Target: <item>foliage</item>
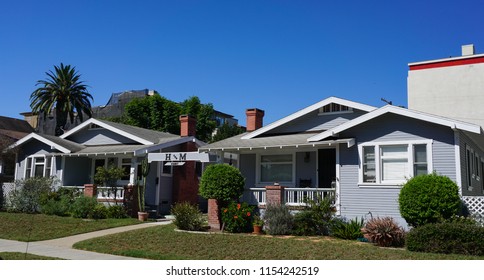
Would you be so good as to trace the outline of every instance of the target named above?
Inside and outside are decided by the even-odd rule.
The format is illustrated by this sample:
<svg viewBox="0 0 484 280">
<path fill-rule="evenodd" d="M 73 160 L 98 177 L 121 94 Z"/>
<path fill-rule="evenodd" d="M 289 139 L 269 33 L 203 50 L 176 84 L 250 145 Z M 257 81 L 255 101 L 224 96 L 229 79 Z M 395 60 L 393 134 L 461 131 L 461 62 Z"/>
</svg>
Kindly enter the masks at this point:
<svg viewBox="0 0 484 280">
<path fill-rule="evenodd" d="M 243 193 L 245 184 L 245 179 L 237 168 L 227 164 L 214 164 L 207 167 L 203 173 L 201 178 L 199 191 L 201 196 L 207 199 L 216 199 L 222 202 L 226 202 L 240 198 Z"/>
<path fill-rule="evenodd" d="M 240 203 L 233 201 L 226 208 L 222 208 L 222 212 L 221 217 L 223 224 L 223 229 L 229 232 L 235 233 L 248 232 L 252 232 L 252 212 L 255 208 L 252 206 L 250 206 L 246 203 Z"/>
<path fill-rule="evenodd" d="M 63 130 L 69 116 L 71 124 L 76 114 L 82 123 L 84 113 L 90 118 L 92 115 L 91 102 L 94 98 L 87 92 L 87 86 L 80 79 L 80 75 L 74 68 L 69 65 L 64 66 L 61 62 L 60 66 L 54 66 L 55 73 L 51 71 L 44 73 L 49 77 L 45 80 L 38 80 L 36 86 L 41 86 L 33 91 L 30 97 L 32 112 L 35 114 L 42 113 L 45 115 L 50 114 L 55 109 L 56 124 L 55 135 L 57 136 L 63 134 Z"/>
<path fill-rule="evenodd" d="M 75 218 L 85 218 L 83 219 L 89 218 L 89 219 L 93 218 L 95 209 L 98 204 L 97 199 L 98 198 L 81 196 L 77 198 L 74 202 L 72 206 L 72 216 Z"/>
<path fill-rule="evenodd" d="M 408 250 L 413 251 L 434 253 L 453 254 L 475 255 L 484 256 L 484 228 L 474 224 L 455 220 L 449 222 L 428 224 L 415 228 L 411 229 L 406 238 L 406 245 Z"/>
<path fill-rule="evenodd" d="M 41 197 L 49 193 L 51 189 L 54 182 L 54 178 L 38 177 L 33 177 L 27 179 L 15 181 L 15 189 L 10 192 L 9 195 L 7 209 L 9 211 L 15 212 L 30 213 L 38 213 L 41 208 Z"/>
<path fill-rule="evenodd" d="M 357 217 L 356 219 L 348 221 L 341 219 L 334 219 L 331 228 L 331 235 L 338 238 L 350 240 L 355 240 L 363 237 L 362 229 L 365 223 L 362 217 L 360 221 Z"/>
<path fill-rule="evenodd" d="M 144 128 L 172 133 L 173 134 L 179 134 L 180 129 L 179 116 L 183 114 L 194 116 L 197 120 L 196 129 L 196 137 L 201 140 L 207 142 L 211 139 L 212 134 L 217 124 L 213 120 L 214 110 L 212 104 L 202 104 L 198 97 L 193 96 L 180 103 L 180 104 L 162 97 L 157 93 L 143 98 L 136 98 L 127 103 L 125 107 L 125 115 L 117 120 L 111 119 L 114 121 L 120 121 L 127 124 Z"/>
<path fill-rule="evenodd" d="M 198 207 L 187 202 L 181 202 L 183 203 L 178 203 L 173 206 L 172 205 L 171 214 L 175 216 L 175 220 L 173 222 L 177 227 L 178 229 L 192 231 L 197 231 L 202 230 L 204 225 L 205 221 L 202 214 L 198 208 Z"/>
<path fill-rule="evenodd" d="M 379 246 L 384 247 L 400 247 L 404 245 L 405 237 L 405 232 L 403 228 L 399 226 L 391 217 L 385 217 L 381 218 L 378 217 L 369 219 L 361 230 L 365 238 Z"/>
<path fill-rule="evenodd" d="M 265 228 L 268 234 L 275 235 L 282 235 L 291 234 L 294 222 L 294 217 L 290 213 L 288 208 L 284 205 L 272 204 L 268 204 L 266 210 L 264 214 Z"/>
<path fill-rule="evenodd" d="M 90 218 L 98 220 L 99 219 L 106 219 L 107 217 L 107 209 L 105 205 L 98 203 L 98 205 L 97 203 L 92 211 Z"/>
<path fill-rule="evenodd" d="M 305 199 L 305 203 L 308 205 L 303 210 L 295 214 L 295 226 L 294 233 L 297 235 L 329 235 L 329 230 L 331 226 L 335 210 L 333 202 L 334 200 L 332 196 L 327 196 L 323 198 L 319 195 L 314 199 Z"/>
<path fill-rule="evenodd" d="M 227 123 L 224 123 L 223 125 L 217 128 L 217 130 L 216 134 L 212 136 L 211 142 L 215 142 L 235 136 L 245 132 L 245 130 L 239 126 L 235 124 L 231 125 Z"/>
<path fill-rule="evenodd" d="M 138 208 L 140 212 L 144 212 L 145 210 L 145 199 L 146 183 L 146 179 L 149 173 L 150 168 L 150 164 L 147 157 L 146 157 L 142 160 L 141 165 L 142 185 L 143 186 L 138 186 Z"/>
<path fill-rule="evenodd" d="M 96 168 L 96 172 L 94 176 L 94 181 L 99 185 L 105 186 L 110 188 L 109 192 L 114 194 L 114 200 L 117 205 L 117 181 L 126 175 L 123 168 L 112 165 L 107 168 L 100 166 Z"/>
<path fill-rule="evenodd" d="M 106 214 L 108 219 L 123 219 L 128 217 L 126 210 L 123 205 L 113 205 L 109 207 L 107 207 L 107 212 Z"/>
<path fill-rule="evenodd" d="M 406 220 L 408 224 L 415 227 L 430 223 L 440 222 L 457 214 L 460 209 L 461 201 L 459 196 L 458 187 L 450 178 L 432 173 L 433 174 L 422 175 L 411 178 L 402 188 L 399 197 L 399 206 L 402 217 Z"/>
<path fill-rule="evenodd" d="M 69 216 L 71 212 L 71 207 L 75 199 L 78 195 L 77 190 L 73 189 L 65 188 L 59 188 L 58 190 L 54 190 L 43 194 L 40 199 L 41 213 L 49 215 L 65 216 Z"/>
<path fill-rule="evenodd" d="M 261 228 L 264 224 L 264 220 L 259 216 L 261 215 L 254 215 L 253 218 L 253 223 L 251 223 L 255 226 L 261 226 Z"/>
</svg>

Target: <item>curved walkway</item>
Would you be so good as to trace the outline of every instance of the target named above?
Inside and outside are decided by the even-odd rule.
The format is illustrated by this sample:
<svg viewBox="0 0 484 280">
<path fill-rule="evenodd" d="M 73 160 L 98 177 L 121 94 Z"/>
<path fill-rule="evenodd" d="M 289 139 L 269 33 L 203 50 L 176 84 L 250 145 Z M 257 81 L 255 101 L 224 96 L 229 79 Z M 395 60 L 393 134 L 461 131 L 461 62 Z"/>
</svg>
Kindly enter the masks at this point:
<svg viewBox="0 0 484 280">
<path fill-rule="evenodd" d="M 15 252 L 28 253 L 43 256 L 72 260 L 142 260 L 138 258 L 127 257 L 91 252 L 82 250 L 72 249 L 73 244 L 85 240 L 107 235 L 138 229 L 161 225 L 165 225 L 171 223 L 171 221 L 163 221 L 161 222 L 153 222 L 114 228 L 66 237 L 56 239 L 32 242 L 24 242 L 0 239 L 0 252 Z"/>
</svg>

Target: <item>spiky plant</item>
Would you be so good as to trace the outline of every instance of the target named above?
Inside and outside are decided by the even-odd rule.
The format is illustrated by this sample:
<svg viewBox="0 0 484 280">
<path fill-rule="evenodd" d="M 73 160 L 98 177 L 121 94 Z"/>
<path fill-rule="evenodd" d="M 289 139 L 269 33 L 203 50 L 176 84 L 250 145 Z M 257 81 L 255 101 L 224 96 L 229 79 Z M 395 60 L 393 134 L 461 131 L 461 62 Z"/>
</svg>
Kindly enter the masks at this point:
<svg viewBox="0 0 484 280">
<path fill-rule="evenodd" d="M 374 243 L 379 246 L 384 247 L 396 247 L 403 246 L 404 242 L 405 233 L 404 229 L 397 224 L 391 217 L 385 217 L 381 218 L 377 217 L 375 218 L 371 218 L 361 230 L 364 235 L 370 242 Z"/>
</svg>

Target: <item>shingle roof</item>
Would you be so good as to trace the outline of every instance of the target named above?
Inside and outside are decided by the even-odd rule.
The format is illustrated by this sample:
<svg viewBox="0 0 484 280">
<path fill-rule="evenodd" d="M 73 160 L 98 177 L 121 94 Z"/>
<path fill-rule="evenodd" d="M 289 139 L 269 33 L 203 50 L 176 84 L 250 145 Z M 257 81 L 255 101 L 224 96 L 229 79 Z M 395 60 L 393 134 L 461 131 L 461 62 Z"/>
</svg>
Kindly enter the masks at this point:
<svg viewBox="0 0 484 280">
<path fill-rule="evenodd" d="M 59 137 L 50 135 L 42 134 L 37 134 L 44 138 L 55 143 L 56 144 L 65 148 L 71 151 L 72 152 L 76 152 L 85 148 L 85 146 L 74 142 L 69 140 L 63 139 Z"/>
</svg>

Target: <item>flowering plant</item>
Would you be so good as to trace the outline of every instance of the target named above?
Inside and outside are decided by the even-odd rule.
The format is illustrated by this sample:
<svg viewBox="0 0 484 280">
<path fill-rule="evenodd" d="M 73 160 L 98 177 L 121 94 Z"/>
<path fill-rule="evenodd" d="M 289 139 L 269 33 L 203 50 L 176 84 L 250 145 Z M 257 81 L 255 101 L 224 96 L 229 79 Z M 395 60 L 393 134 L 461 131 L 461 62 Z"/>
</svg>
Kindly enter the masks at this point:
<svg viewBox="0 0 484 280">
<path fill-rule="evenodd" d="M 254 207 L 249 205 L 246 203 L 239 203 L 234 201 L 229 204 L 227 208 L 222 208 L 222 221 L 224 224 L 224 230 L 234 233 L 246 232 L 250 232 L 252 230 L 251 226 L 252 218 L 252 212 L 254 209 Z"/>
<path fill-rule="evenodd" d="M 262 219 L 259 215 L 254 215 L 253 220 L 253 225 L 256 226 L 262 226 L 264 225 L 264 221 Z"/>
</svg>

